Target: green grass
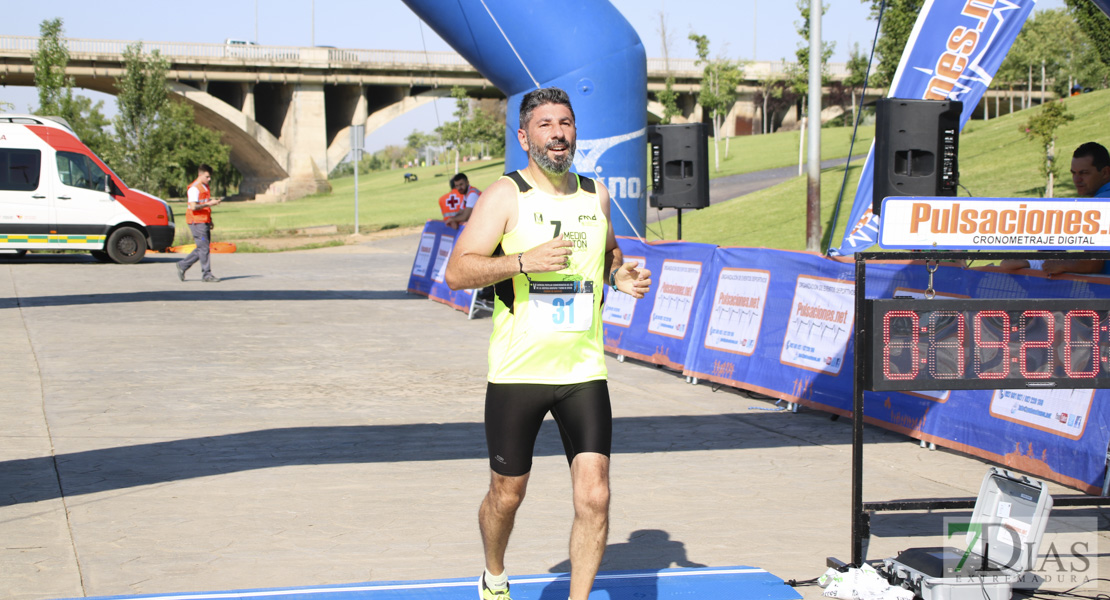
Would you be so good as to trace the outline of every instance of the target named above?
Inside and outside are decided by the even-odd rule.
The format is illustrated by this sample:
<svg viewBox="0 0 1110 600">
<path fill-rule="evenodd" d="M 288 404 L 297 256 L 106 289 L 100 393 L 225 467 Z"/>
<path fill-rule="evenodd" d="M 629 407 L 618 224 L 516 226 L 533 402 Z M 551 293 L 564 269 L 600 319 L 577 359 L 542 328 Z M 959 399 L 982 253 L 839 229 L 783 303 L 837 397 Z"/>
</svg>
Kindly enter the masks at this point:
<svg viewBox="0 0 1110 600">
<path fill-rule="evenodd" d="M 798 250 L 805 249 L 806 179 L 802 176 L 779 185 L 704 209 L 683 213 L 683 240 L 727 246 L 743 246 Z M 959 152 L 960 182 L 977 197 L 1042 197 L 1046 185 L 1038 167 L 1042 158 L 1039 142 L 1028 140 L 1020 130 L 1038 107 L 987 121 L 970 121 L 961 135 Z M 1071 151 L 1083 142 L 1094 140 L 1110 146 L 1110 89 L 1065 99 L 1068 111 L 1077 118 L 1059 129 L 1056 147 L 1059 176 L 1056 180 L 1054 197 L 1067 197 L 1076 194 L 1069 173 Z M 830 220 L 843 178 L 844 167 L 824 169 L 821 176 L 821 207 L 822 235 L 826 248 L 830 234 L 842 236 L 862 164 L 853 162 L 836 231 L 830 233 Z M 673 238 L 677 228 L 676 218 L 661 222 L 662 230 Z M 741 156 L 752 151 L 745 147 Z"/>
<path fill-rule="evenodd" d="M 798 165 L 800 131 L 787 131 L 766 135 L 736 137 L 731 138 L 729 156 L 725 159 L 725 145 L 723 139 L 719 145 L 721 167 L 719 171 L 715 169 L 715 153 L 712 138 L 709 147 L 709 173 L 711 178 Z M 835 127 L 821 129 L 821 155 L 823 160 L 848 156 L 852 130 L 850 127 Z M 874 135 L 874 126 L 860 126 L 858 133 L 858 138 L 852 150 L 853 154 L 866 154 Z M 808 149 L 803 148 L 803 157 L 807 156 Z"/>
<path fill-rule="evenodd" d="M 279 203 L 229 202 L 221 204 L 213 210 L 213 219 L 216 225 L 213 235 L 215 241 L 229 241 L 282 235 L 296 229 L 325 225 L 336 225 L 340 232 L 353 233 L 354 217 L 354 176 L 332 179 L 332 192 Z M 359 175 L 359 223 L 361 232 L 366 233 L 400 227 L 419 226 L 431 218 L 441 218 L 437 199 L 449 190 L 448 182 L 453 171 L 453 164 L 448 166 L 418 167 Z M 503 173 L 504 160 L 469 162 L 460 165 L 472 183 L 483 190 Z M 187 243 L 190 237 L 184 223 L 184 202 L 172 204 L 179 226 L 178 243 Z M 406 171 L 417 174 L 419 181 L 405 184 L 403 176 Z"/>
</svg>

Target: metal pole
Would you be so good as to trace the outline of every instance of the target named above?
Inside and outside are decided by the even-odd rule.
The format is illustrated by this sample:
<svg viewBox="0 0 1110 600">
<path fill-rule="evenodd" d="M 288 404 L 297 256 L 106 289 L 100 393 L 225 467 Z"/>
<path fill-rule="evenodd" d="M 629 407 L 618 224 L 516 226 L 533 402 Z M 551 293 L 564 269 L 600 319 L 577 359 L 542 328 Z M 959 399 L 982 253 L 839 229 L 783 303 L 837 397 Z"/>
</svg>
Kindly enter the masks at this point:
<svg viewBox="0 0 1110 600">
<path fill-rule="evenodd" d="M 753 0 L 753 47 L 752 60 L 756 61 L 757 45 L 757 34 L 758 28 L 757 24 L 758 4 L 758 0 Z"/>
<path fill-rule="evenodd" d="M 355 148 L 354 153 L 354 234 L 358 236 L 359 230 L 359 204 L 358 199 L 359 187 L 359 178 L 360 150 Z"/>
<path fill-rule="evenodd" d="M 807 224 L 806 247 L 808 251 L 818 251 L 821 237 L 820 210 L 820 166 L 821 162 L 820 141 L 822 98 L 821 79 L 821 28 L 822 6 L 821 0 L 810 0 L 809 75 L 809 98 L 808 105 L 809 137 L 807 189 Z"/>
<path fill-rule="evenodd" d="M 255 0 L 255 7 L 254 5 L 255 11 L 255 21 L 254 40 L 256 44 L 259 43 L 258 28 L 258 0 Z"/>
<path fill-rule="evenodd" d="M 315 47 L 314 37 L 315 31 L 315 0 L 312 0 L 311 5 L 311 13 L 312 11 L 311 20 L 311 46 Z"/>
<path fill-rule="evenodd" d="M 856 320 L 854 343 L 854 374 L 852 423 L 851 524 L 851 563 L 857 567 L 861 565 L 863 560 L 862 543 L 867 533 L 863 505 L 863 440 L 864 418 L 864 386 L 863 377 L 865 366 L 863 346 L 866 342 L 867 328 L 864 318 L 866 299 L 866 260 L 857 254 L 855 267 L 855 298 Z"/>
</svg>

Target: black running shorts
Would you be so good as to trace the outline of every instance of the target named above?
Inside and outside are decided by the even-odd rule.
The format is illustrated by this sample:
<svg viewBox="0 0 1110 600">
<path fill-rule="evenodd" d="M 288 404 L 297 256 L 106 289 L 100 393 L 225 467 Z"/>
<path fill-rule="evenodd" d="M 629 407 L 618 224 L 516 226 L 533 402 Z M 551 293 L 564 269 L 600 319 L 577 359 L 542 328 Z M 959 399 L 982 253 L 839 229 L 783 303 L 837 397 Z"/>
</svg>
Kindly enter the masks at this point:
<svg viewBox="0 0 1110 600">
<path fill-rule="evenodd" d="M 550 411 L 558 425 L 568 463 L 579 453 L 590 452 L 610 456 L 612 432 L 612 415 L 607 383 L 604 379 L 570 385 L 522 384 L 502 384 L 488 383 L 485 408 L 485 429 L 491 469 L 504 476 L 520 476 L 530 472 L 536 438 L 546 414 Z"/>
</svg>

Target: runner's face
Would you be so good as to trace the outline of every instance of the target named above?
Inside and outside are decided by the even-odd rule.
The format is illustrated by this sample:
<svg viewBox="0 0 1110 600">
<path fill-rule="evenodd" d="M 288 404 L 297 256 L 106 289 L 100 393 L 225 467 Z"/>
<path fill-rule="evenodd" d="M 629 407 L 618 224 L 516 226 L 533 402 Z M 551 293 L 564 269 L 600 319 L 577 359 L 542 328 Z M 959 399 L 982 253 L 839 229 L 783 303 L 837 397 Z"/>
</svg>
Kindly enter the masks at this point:
<svg viewBox="0 0 1110 600">
<path fill-rule="evenodd" d="M 1071 172 L 1077 193 L 1081 197 L 1091 197 L 1104 185 L 1110 181 L 1110 166 L 1100 169 L 1095 168 L 1092 157 L 1086 156 L 1072 159 Z"/>
<path fill-rule="evenodd" d="M 202 171 L 199 175 L 199 181 L 206 185 L 210 182 L 211 176 L 210 172 Z"/>
<path fill-rule="evenodd" d="M 531 119 L 524 131 L 529 155 L 543 171 L 555 174 L 565 174 L 572 165 L 576 146 L 576 129 L 573 116 L 567 107 L 561 104 L 549 103 L 540 106 L 533 110 Z"/>
</svg>

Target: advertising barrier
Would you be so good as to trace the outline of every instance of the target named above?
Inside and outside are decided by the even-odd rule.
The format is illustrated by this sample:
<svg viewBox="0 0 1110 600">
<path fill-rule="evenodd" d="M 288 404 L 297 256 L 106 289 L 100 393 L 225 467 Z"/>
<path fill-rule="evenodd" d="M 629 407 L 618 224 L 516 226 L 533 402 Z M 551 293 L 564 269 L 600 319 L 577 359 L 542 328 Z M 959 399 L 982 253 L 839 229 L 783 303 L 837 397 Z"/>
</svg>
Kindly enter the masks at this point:
<svg viewBox="0 0 1110 600">
<path fill-rule="evenodd" d="M 626 261 L 636 261 L 652 271 L 652 292 L 640 300 L 608 290 L 602 314 L 606 351 L 683 372 L 688 377 L 740 388 L 839 415 L 850 415 L 854 382 L 855 262 L 808 253 L 754 248 L 720 248 L 704 244 L 680 242 L 647 243 L 623 237 L 618 240 Z M 1087 493 L 1100 493 L 1106 473 L 1107 448 L 1110 443 L 1110 390 L 1074 389 L 1006 389 L 865 393 L 866 422 L 1061 483 Z M 931 276 L 923 263 L 868 263 L 867 296 L 876 299 L 900 297 L 923 298 L 930 288 L 939 304 L 950 298 L 1110 298 L 1110 279 L 1093 276 L 1056 276 L 1051 279 L 1036 271 L 1004 272 L 994 267 L 969 268 L 941 264 Z M 421 239 L 408 288 L 464 311 L 469 306 L 470 292 L 450 292 L 442 282 L 442 270 L 458 233 L 430 220 Z"/>
<path fill-rule="evenodd" d="M 636 261 L 651 271 L 653 283 L 651 291 L 645 298 L 637 300 L 607 288 L 606 302 L 602 313 L 605 335 L 605 350 L 678 370 L 685 364 L 691 327 L 697 315 L 695 308 L 699 303 L 706 280 L 705 274 L 711 267 L 716 247 L 711 245 L 681 242 L 645 243 L 633 238 L 621 238 L 619 243 L 626 262 Z"/>
<path fill-rule="evenodd" d="M 444 273 L 456 239 L 462 229 L 456 230 L 446 226 L 441 220 L 428 220 L 422 233 L 407 287 L 408 292 L 425 296 L 464 312 L 470 312 L 474 290 L 464 290 L 452 291 L 444 281 Z"/>
<path fill-rule="evenodd" d="M 707 275 L 710 281 L 701 299 L 683 373 L 688 376 L 749 390 L 844 416 L 850 415 L 854 376 L 854 264 L 797 252 L 742 248 L 720 248 Z M 1107 448 L 1110 438 L 1110 390 L 1036 390 L 1019 389 L 865 393 L 866 422 L 1069 485 L 1089 493 L 1100 493 L 1105 476 Z M 947 298 L 1110 298 L 1110 287 L 1096 278 L 1049 279 L 1043 276 L 940 265 L 932 280 L 937 303 Z M 924 264 L 869 264 L 867 292 L 869 298 L 923 297 L 930 280 Z"/>
</svg>

